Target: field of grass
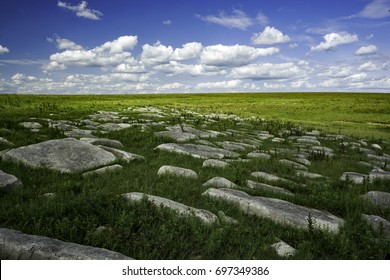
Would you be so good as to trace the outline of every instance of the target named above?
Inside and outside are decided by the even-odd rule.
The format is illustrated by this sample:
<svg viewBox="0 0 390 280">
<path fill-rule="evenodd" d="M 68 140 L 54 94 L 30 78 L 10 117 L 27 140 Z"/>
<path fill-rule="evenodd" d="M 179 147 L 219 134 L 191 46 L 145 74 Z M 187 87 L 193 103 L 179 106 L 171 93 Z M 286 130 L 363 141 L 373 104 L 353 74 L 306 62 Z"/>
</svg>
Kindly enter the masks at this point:
<svg viewBox="0 0 390 280">
<path fill-rule="evenodd" d="M 0 160 L 0 169 L 21 179 L 25 187 L 12 192 L 0 191 L 0 227 L 17 229 L 26 233 L 47 236 L 71 242 L 110 249 L 137 259 L 280 259 L 270 245 L 281 239 L 297 249 L 294 259 L 386 259 L 390 251 L 390 245 L 361 218 L 362 213 L 378 215 L 390 221 L 390 210 L 383 210 L 363 201 L 360 196 L 370 190 L 390 191 L 389 181 L 366 182 L 363 186 L 339 181 L 340 175 L 345 171 L 368 173 L 370 168 L 358 165 L 357 161 L 366 160 L 365 155 L 333 141 L 320 141 L 324 146 L 334 149 L 337 153 L 335 158 L 313 157 L 310 172 L 317 172 L 327 176 L 329 180 L 314 181 L 302 177 L 296 178 L 292 169 L 277 162 L 284 156 L 276 154 L 270 162 L 260 159 L 247 162 L 235 162 L 224 170 L 202 169 L 203 160 L 154 150 L 164 140 L 155 136 L 153 132 L 164 130 L 164 126 L 158 125 L 144 131 L 135 127 L 98 136 L 119 140 L 128 151 L 144 156 L 146 161 L 124 164 L 121 171 L 83 178 L 80 174 L 63 174 L 43 169 L 34 169 Z M 65 137 L 63 132 L 49 127 L 45 119 L 77 121 L 99 110 L 115 111 L 135 122 L 141 118 L 127 107 L 152 106 L 168 110 L 177 109 L 178 116 L 159 119 L 170 125 L 187 123 L 199 128 L 205 127 L 216 130 L 247 129 L 246 125 L 233 119 L 216 119 L 213 124 L 206 123 L 206 118 L 199 114 L 219 113 L 232 114 L 248 119 L 252 130 L 266 130 L 276 134 L 285 129 L 301 133 L 306 130 L 319 129 L 322 135 L 333 133 L 346 135 L 351 142 L 364 138 L 369 143 L 379 143 L 383 149 L 382 153 L 390 153 L 390 95 L 382 94 L 347 93 L 288 93 L 258 94 L 241 94 L 128 95 L 56 96 L 28 95 L 0 95 L 0 136 L 19 146 Z M 245 214 L 234 205 L 200 196 L 208 188 L 201 185 L 213 176 L 223 176 L 242 187 L 252 171 L 263 171 L 281 175 L 296 182 L 285 187 L 296 196 L 275 195 L 264 191 L 241 188 L 252 195 L 277 197 L 301 205 L 327 211 L 345 219 L 346 223 L 337 235 L 314 229 L 297 229 L 275 223 L 269 220 Z M 160 209 L 145 201 L 140 204 L 125 202 L 120 195 L 129 192 L 141 192 L 161 196 L 216 213 L 221 209 L 230 217 L 239 220 L 239 224 L 223 224 L 219 226 L 206 226 L 197 220 L 178 216 L 170 211 Z M 161 165 L 173 165 L 195 170 L 199 175 L 198 179 L 191 179 L 156 176 L 157 171 Z M 45 125 L 38 133 L 21 128 L 18 124 L 36 117 Z M 265 140 L 260 150 L 291 147 L 285 143 L 278 144 Z M 57 193 L 53 199 L 44 198 L 44 193 Z M 95 233 L 99 225 L 108 228 L 102 233 Z M 0 143 L 0 151 L 9 147 Z M 214 141 L 228 139 L 222 135 Z"/>
</svg>

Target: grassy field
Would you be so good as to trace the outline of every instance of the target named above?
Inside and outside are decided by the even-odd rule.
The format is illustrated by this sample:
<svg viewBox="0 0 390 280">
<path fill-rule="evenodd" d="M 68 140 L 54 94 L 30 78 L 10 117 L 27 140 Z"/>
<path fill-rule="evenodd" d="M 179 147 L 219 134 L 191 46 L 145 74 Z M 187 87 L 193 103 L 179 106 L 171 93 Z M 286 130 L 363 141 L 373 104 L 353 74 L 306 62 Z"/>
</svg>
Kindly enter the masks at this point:
<svg viewBox="0 0 390 280">
<path fill-rule="evenodd" d="M 122 171 L 84 178 L 79 174 L 68 175 L 43 169 L 33 169 L 17 164 L 0 161 L 0 169 L 21 179 L 24 185 L 22 189 L 10 192 L 0 191 L 0 227 L 17 229 L 30 234 L 42 235 L 76 243 L 101 247 L 116 251 L 137 259 L 280 259 L 270 245 L 282 239 L 298 250 L 294 259 L 386 259 L 390 251 L 390 243 L 383 240 L 382 234 L 373 231 L 361 217 L 362 213 L 378 215 L 390 221 L 390 210 L 382 210 L 363 201 L 360 196 L 370 190 L 390 191 L 389 181 L 366 182 L 363 186 L 339 181 L 340 175 L 345 171 L 368 173 L 370 168 L 358 165 L 357 161 L 366 160 L 365 155 L 333 141 L 320 141 L 325 146 L 334 149 L 337 153 L 335 158 L 313 157 L 310 171 L 326 175 L 330 180 L 313 181 L 302 177 L 296 178 L 292 169 L 278 163 L 283 155 L 275 155 L 270 162 L 260 159 L 247 162 L 234 162 L 225 170 L 202 169 L 203 160 L 154 150 L 163 140 L 152 133 L 165 129 L 161 124 L 144 131 L 135 127 L 98 136 L 119 140 L 128 151 L 144 156 L 146 161 L 124 164 Z M 319 129 L 322 135 L 329 133 L 345 134 L 351 142 L 364 138 L 369 143 L 379 143 L 383 149 L 381 153 L 390 153 L 390 95 L 382 94 L 347 93 L 287 93 L 259 94 L 242 94 L 125 95 L 59 96 L 25 95 L 0 95 L 0 136 L 19 146 L 65 137 L 63 132 L 49 127 L 44 119 L 78 121 L 99 110 L 115 111 L 132 120 L 139 120 L 140 116 L 125 108 L 143 106 L 153 106 L 167 110 L 177 109 L 179 116 L 162 118 L 168 125 L 188 123 L 198 128 L 206 127 L 213 130 L 244 129 L 248 126 L 232 119 L 216 119 L 214 124 L 207 124 L 205 117 L 189 112 L 235 114 L 248 120 L 252 129 L 269 131 L 276 134 L 286 128 L 299 133 L 306 130 Z M 334 235 L 324 231 L 309 229 L 297 229 L 277 224 L 269 220 L 245 214 L 235 206 L 221 201 L 217 202 L 201 195 L 207 188 L 201 185 L 213 176 L 223 176 L 242 187 L 252 171 L 263 171 L 281 175 L 296 182 L 285 187 L 296 195 L 292 198 L 279 193 L 276 197 L 309 207 L 327 211 L 345 219 L 346 223 L 339 234 Z M 161 196 L 216 213 L 222 208 L 227 215 L 239 220 L 239 225 L 223 224 L 218 227 L 206 226 L 197 220 L 180 217 L 170 211 L 164 211 L 145 201 L 140 204 L 129 203 L 120 198 L 121 194 L 135 191 Z M 199 173 L 199 179 L 191 179 L 156 176 L 157 171 L 161 165 L 173 165 L 192 169 Z M 18 123 L 37 117 L 45 125 L 38 133 L 21 128 Z M 289 148 L 290 144 L 265 141 L 260 149 L 264 151 L 279 148 Z M 276 196 L 270 192 L 240 188 L 252 195 Z M 48 199 L 42 194 L 56 192 L 56 198 Z M 108 228 L 102 233 L 95 233 L 99 225 Z M 222 135 L 214 141 L 230 140 Z M 0 143 L 0 151 L 9 147 Z"/>
</svg>

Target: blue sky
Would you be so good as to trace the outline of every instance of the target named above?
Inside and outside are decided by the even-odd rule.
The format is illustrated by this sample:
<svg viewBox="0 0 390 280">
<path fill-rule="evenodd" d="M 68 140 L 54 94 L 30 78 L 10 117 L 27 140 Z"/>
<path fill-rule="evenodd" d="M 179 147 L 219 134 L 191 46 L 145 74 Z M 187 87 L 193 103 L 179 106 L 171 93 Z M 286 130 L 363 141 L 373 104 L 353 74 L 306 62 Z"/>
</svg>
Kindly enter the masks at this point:
<svg viewBox="0 0 390 280">
<path fill-rule="evenodd" d="M 85 93 L 90 94 L 113 93 L 218 92 L 320 91 L 353 91 L 390 92 L 390 0 L 329 0 L 325 1 L 251 0 L 232 1 L 188 0 L 92 0 L 88 1 L 72 0 L 4 0 L 0 10 L 0 93 Z"/>
</svg>

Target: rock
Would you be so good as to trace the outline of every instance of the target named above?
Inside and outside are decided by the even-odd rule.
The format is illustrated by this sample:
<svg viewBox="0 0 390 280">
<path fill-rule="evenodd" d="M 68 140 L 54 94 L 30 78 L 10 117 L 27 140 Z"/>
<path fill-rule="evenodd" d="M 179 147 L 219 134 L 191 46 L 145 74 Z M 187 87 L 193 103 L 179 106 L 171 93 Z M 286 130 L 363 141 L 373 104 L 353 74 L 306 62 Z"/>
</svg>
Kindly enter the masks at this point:
<svg viewBox="0 0 390 280">
<path fill-rule="evenodd" d="M 0 144 L 2 144 L 11 146 L 15 145 L 13 143 L 2 137 L 0 137 Z"/>
<path fill-rule="evenodd" d="M 276 137 L 272 139 L 271 142 L 276 143 L 284 143 L 286 140 L 283 138 Z"/>
<path fill-rule="evenodd" d="M 293 195 L 293 193 L 283 188 L 270 185 L 262 183 L 259 183 L 251 180 L 247 180 L 246 182 L 248 187 L 254 189 L 259 189 L 267 191 L 271 191 L 277 193 L 285 194 L 289 195 Z"/>
<path fill-rule="evenodd" d="M 239 224 L 239 222 L 235 219 L 232 218 L 228 216 L 222 211 L 218 211 L 217 215 L 218 215 L 219 220 L 223 223 L 230 224 Z"/>
<path fill-rule="evenodd" d="M 334 152 L 333 149 L 325 147 L 319 146 L 312 146 L 309 150 L 310 153 L 318 154 L 322 154 L 327 157 L 332 157 L 334 156 Z"/>
<path fill-rule="evenodd" d="M 248 144 L 238 142 L 228 141 L 224 141 L 220 142 L 216 142 L 215 144 L 216 144 L 227 150 L 232 151 L 244 151 L 247 149 L 251 149 L 255 148 L 255 146 Z"/>
<path fill-rule="evenodd" d="M 380 145 L 376 144 L 372 144 L 371 147 L 372 148 L 375 150 L 382 150 L 382 147 Z"/>
<path fill-rule="evenodd" d="M 46 193 L 42 195 L 47 198 L 51 198 L 50 199 L 55 197 L 57 195 L 54 193 Z"/>
<path fill-rule="evenodd" d="M 234 188 L 239 186 L 225 178 L 221 177 L 213 177 L 213 178 L 204 183 L 203 186 L 210 187 L 227 188 Z"/>
<path fill-rule="evenodd" d="M 80 138 L 80 141 L 83 141 L 94 145 L 98 145 L 103 146 L 115 148 L 119 149 L 124 148 L 124 147 L 120 141 L 116 140 L 109 139 L 103 138 Z"/>
<path fill-rule="evenodd" d="M 390 164 L 390 156 L 385 156 L 387 155 L 380 156 L 368 153 L 367 156 L 368 158 L 373 159 L 380 162 Z"/>
<path fill-rule="evenodd" d="M 283 178 L 281 178 L 275 175 L 269 174 L 265 172 L 261 172 L 257 171 L 259 172 L 253 172 L 252 171 L 251 176 L 258 178 L 261 178 L 268 181 L 278 181 L 289 182 L 289 181 Z"/>
<path fill-rule="evenodd" d="M 3 155 L 2 160 L 9 161 L 20 162 L 34 168 L 46 168 L 66 173 L 76 173 L 111 164 L 116 161 L 116 157 L 113 154 L 91 144 L 87 143 L 71 138 L 67 138 L 65 139 L 61 139 L 51 140 L 10 150 Z"/>
<path fill-rule="evenodd" d="M 252 152 L 250 153 L 248 153 L 247 156 L 248 158 L 252 158 L 252 159 L 256 158 L 263 159 L 270 159 L 271 157 L 271 155 L 266 153 Z"/>
<path fill-rule="evenodd" d="M 32 129 L 38 129 L 42 128 L 42 125 L 40 123 L 36 122 L 23 122 L 19 123 L 19 125 L 25 128 Z"/>
<path fill-rule="evenodd" d="M 208 159 L 204 161 L 202 165 L 203 168 L 211 167 L 214 168 L 224 168 L 228 166 L 230 164 L 228 163 L 220 160 L 212 159 Z"/>
<path fill-rule="evenodd" d="M 57 129 L 64 131 L 69 131 L 73 130 L 78 129 L 77 127 L 71 124 L 70 125 L 68 121 L 62 121 L 58 120 L 60 121 L 51 122 L 49 125 L 49 127 Z"/>
<path fill-rule="evenodd" d="M 212 159 L 212 158 L 216 159 L 231 158 L 238 158 L 240 154 L 233 152 L 218 148 L 201 145 L 191 144 L 187 144 L 165 143 L 167 144 L 162 144 L 156 147 L 157 150 L 171 152 L 180 154 L 189 155 L 195 158 Z"/>
<path fill-rule="evenodd" d="M 106 131 L 116 131 L 128 128 L 132 127 L 131 126 L 131 124 L 125 123 L 104 123 L 106 124 L 102 124 L 98 126 L 97 125 L 97 129 L 103 130 Z"/>
<path fill-rule="evenodd" d="M 24 234 L 24 233 L 12 229 L 0 228 L 0 243 L 2 259 L 21 260 L 129 260 L 133 259 L 122 254 L 105 249 L 65 242 L 56 239 L 40 236 Z"/>
<path fill-rule="evenodd" d="M 315 145 L 320 146 L 321 144 L 316 138 L 315 136 L 303 136 L 297 139 L 298 144 L 299 143 L 311 145 Z"/>
<path fill-rule="evenodd" d="M 367 175 L 359 173 L 353 172 L 344 172 L 341 177 L 340 180 L 343 181 L 347 181 L 347 180 L 352 182 L 356 184 L 363 184 L 368 177 Z"/>
<path fill-rule="evenodd" d="M 319 179 L 326 178 L 323 175 L 319 174 L 306 171 L 298 170 L 296 172 L 297 177 L 298 176 L 300 176 L 305 177 L 311 179 Z"/>
<path fill-rule="evenodd" d="M 120 166 L 122 165 L 116 164 L 115 165 L 107 166 L 91 171 L 83 173 L 82 176 L 85 177 L 93 175 L 102 174 L 109 172 L 114 172 L 122 169 L 124 167 Z"/>
<path fill-rule="evenodd" d="M 363 195 L 362 197 L 368 201 L 369 201 L 375 205 L 383 209 L 389 209 L 390 207 L 390 193 L 386 192 L 378 191 L 369 191 L 369 192 Z"/>
<path fill-rule="evenodd" d="M 299 163 L 303 164 L 307 166 L 310 166 L 311 164 L 311 162 L 305 158 L 302 158 L 298 157 L 293 159 Z"/>
<path fill-rule="evenodd" d="M 163 131 L 159 132 L 155 132 L 154 135 L 158 137 L 160 137 L 172 139 L 178 142 L 185 142 L 193 139 L 197 139 L 198 138 L 197 136 L 193 134 L 180 131 Z"/>
<path fill-rule="evenodd" d="M 9 190 L 16 188 L 23 187 L 23 185 L 21 181 L 16 177 L 13 175 L 6 173 L 1 170 L 0 171 L 0 189 L 4 189 Z"/>
<path fill-rule="evenodd" d="M 93 137 L 92 130 L 85 130 L 76 128 L 76 129 L 71 130 L 69 131 L 65 131 L 64 134 L 69 137 L 74 138 L 89 137 Z"/>
<path fill-rule="evenodd" d="M 135 154 L 109 147 L 105 146 L 98 146 L 101 148 L 111 153 L 119 160 L 123 161 L 127 163 L 134 161 L 142 161 L 146 159 L 143 156 Z"/>
<path fill-rule="evenodd" d="M 272 244 L 271 247 L 275 249 L 276 253 L 281 257 L 291 257 L 295 255 L 297 250 L 286 243 L 282 241 L 280 241 L 280 242 Z"/>
<path fill-rule="evenodd" d="M 137 192 L 133 192 L 131 193 L 122 194 L 127 200 L 139 202 L 145 197 L 150 202 L 160 207 L 165 207 L 173 210 L 177 212 L 178 214 L 186 216 L 193 216 L 199 219 L 203 222 L 207 224 L 219 223 L 218 217 L 214 214 L 206 210 L 194 208 L 172 200 L 165 198 L 146 194 Z"/>
<path fill-rule="evenodd" d="M 320 136 L 321 132 L 317 130 L 313 130 L 311 131 L 305 132 L 305 135 L 310 136 Z"/>
<path fill-rule="evenodd" d="M 370 173 L 369 171 L 369 176 L 370 180 L 376 180 L 374 179 L 385 180 L 390 180 L 390 172 L 382 171 L 371 171 Z"/>
<path fill-rule="evenodd" d="M 284 165 L 289 166 L 290 166 L 295 169 L 297 169 L 307 171 L 308 169 L 307 167 L 303 165 L 296 162 L 285 159 L 281 159 L 278 161 Z"/>
<path fill-rule="evenodd" d="M 308 229 L 309 223 L 309 214 L 312 219 L 313 225 L 316 228 L 328 230 L 333 233 L 338 233 L 340 228 L 344 224 L 344 220 L 329 213 L 314 209 L 309 208 L 278 199 L 262 197 L 258 197 L 251 196 L 242 191 L 225 188 L 220 189 L 210 188 L 202 194 L 213 198 L 220 199 L 237 204 L 246 213 L 269 219 L 282 224 L 304 229 Z"/>
<path fill-rule="evenodd" d="M 160 167 L 157 173 L 157 175 L 161 176 L 162 175 L 172 175 L 176 176 L 181 177 L 196 179 L 198 178 L 198 174 L 194 171 L 190 169 L 183 168 L 174 166 L 165 165 L 161 167 Z"/>
<path fill-rule="evenodd" d="M 368 223 L 375 231 L 379 233 L 382 232 L 385 238 L 389 239 L 390 241 L 390 222 L 383 218 L 379 216 L 374 215 L 370 215 L 362 214 L 363 219 L 365 219 Z"/>
</svg>

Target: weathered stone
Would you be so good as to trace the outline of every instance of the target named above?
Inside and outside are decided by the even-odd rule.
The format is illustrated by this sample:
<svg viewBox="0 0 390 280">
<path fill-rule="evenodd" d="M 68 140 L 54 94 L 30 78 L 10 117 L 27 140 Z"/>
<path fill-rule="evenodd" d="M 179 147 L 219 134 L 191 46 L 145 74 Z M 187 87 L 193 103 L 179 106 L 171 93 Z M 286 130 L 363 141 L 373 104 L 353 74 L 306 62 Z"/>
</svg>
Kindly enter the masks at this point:
<svg viewBox="0 0 390 280">
<path fill-rule="evenodd" d="M 310 166 L 311 164 L 311 162 L 305 158 L 302 158 L 298 157 L 293 159 L 299 163 L 303 164 L 307 166 Z"/>
<path fill-rule="evenodd" d="M 75 129 L 79 129 L 74 125 L 68 123 L 70 122 L 66 121 L 56 121 L 49 124 L 49 127 L 57 129 L 64 131 L 70 131 Z"/>
<path fill-rule="evenodd" d="M 311 179 L 319 179 L 326 178 L 323 175 L 319 174 L 306 171 L 298 170 L 296 172 L 297 177 L 298 176 L 300 176 L 305 177 Z"/>
<path fill-rule="evenodd" d="M 178 214 L 186 216 L 193 216 L 199 219 L 207 224 L 219 223 L 218 217 L 214 214 L 206 210 L 194 208 L 172 200 L 165 198 L 146 194 L 137 192 L 130 193 L 122 194 L 127 200 L 132 201 L 141 201 L 145 196 L 148 201 L 156 205 L 161 207 L 165 207 L 173 210 L 177 212 Z"/>
<path fill-rule="evenodd" d="M 145 157 L 132 153 L 117 149 L 111 147 L 103 146 L 98 146 L 101 148 L 113 154 L 117 159 L 128 163 L 132 161 L 141 161 L 145 160 Z"/>
<path fill-rule="evenodd" d="M 97 122 L 96 122 L 86 119 L 85 120 L 81 120 L 80 123 L 80 124 L 89 126 L 90 127 L 95 127 L 101 124 Z"/>
<path fill-rule="evenodd" d="M 239 222 L 235 219 L 232 218 L 228 216 L 222 211 L 218 211 L 217 215 L 218 215 L 219 220 L 223 223 L 230 224 L 239 224 Z"/>
<path fill-rule="evenodd" d="M 390 193 L 386 192 L 378 191 L 369 191 L 369 192 L 363 195 L 362 197 L 368 201 L 369 201 L 375 205 L 383 209 L 389 209 L 390 207 Z"/>
<path fill-rule="evenodd" d="M 390 180 L 390 172 L 382 171 L 371 171 L 370 173 L 369 171 L 369 176 L 370 180 L 376 180 L 374 179 L 385 180 Z"/>
<path fill-rule="evenodd" d="M 280 241 L 280 242 L 272 244 L 271 247 L 274 248 L 279 257 L 283 257 L 285 258 L 294 256 L 296 253 L 296 249 L 292 247 L 286 243 L 282 241 Z"/>
<path fill-rule="evenodd" d="M 254 189 L 259 189 L 267 191 L 271 191 L 277 193 L 285 194 L 289 195 L 293 195 L 293 193 L 283 188 L 266 184 L 262 183 L 259 183 L 251 180 L 247 180 L 246 182 L 248 187 Z"/>
<path fill-rule="evenodd" d="M 228 141 L 223 141 L 221 142 L 216 142 L 216 144 L 227 150 L 234 151 L 244 151 L 247 149 L 251 149 L 255 148 L 255 146 L 248 144 L 238 142 Z"/>
<path fill-rule="evenodd" d="M 43 195 L 43 196 L 50 199 L 56 197 L 56 194 L 54 193 L 46 193 L 44 194 Z"/>
<path fill-rule="evenodd" d="M 283 200 L 271 198 L 251 196 L 242 191 L 226 188 L 219 189 L 211 188 L 202 193 L 213 198 L 220 199 L 237 204 L 245 213 L 256 215 L 260 217 L 267 218 L 279 223 L 286 225 L 290 225 L 298 228 L 307 229 L 309 225 L 309 214 L 310 216 L 314 227 L 328 230 L 334 233 L 338 233 L 340 228 L 344 224 L 344 220 L 329 213 L 322 211 L 294 204 Z"/>
<path fill-rule="evenodd" d="M 372 144 L 371 147 L 372 148 L 375 150 L 382 150 L 382 147 L 380 145 L 376 144 Z"/>
<path fill-rule="evenodd" d="M 133 125 L 126 123 L 104 123 L 106 124 L 102 124 L 98 126 L 97 125 L 97 129 L 103 130 L 106 131 L 116 131 L 128 128 L 129 128 Z"/>
<path fill-rule="evenodd" d="M 247 156 L 248 158 L 252 158 L 252 159 L 256 158 L 263 159 L 270 159 L 271 157 L 271 155 L 266 153 L 252 152 L 250 153 L 248 153 Z"/>
<path fill-rule="evenodd" d="M 276 137 L 272 139 L 271 142 L 276 143 L 284 143 L 286 140 L 283 138 Z"/>
<path fill-rule="evenodd" d="M 194 171 L 190 169 L 173 166 L 167 165 L 163 165 L 165 166 L 160 167 L 157 173 L 157 175 L 161 176 L 162 175 L 173 175 L 178 177 L 182 177 L 196 179 L 198 178 L 198 174 Z"/>
<path fill-rule="evenodd" d="M 230 158 L 237 158 L 240 156 L 237 153 L 218 148 L 201 145 L 191 144 L 187 144 L 165 143 L 167 144 L 162 144 L 155 148 L 158 150 L 177 153 L 180 154 L 189 155 L 196 158 L 210 159 L 213 158 L 217 159 Z"/>
<path fill-rule="evenodd" d="M 212 159 L 208 159 L 204 161 L 202 165 L 203 168 L 209 167 L 216 168 L 224 168 L 228 166 L 230 164 L 228 163 L 220 160 Z"/>
<path fill-rule="evenodd" d="M 40 123 L 36 122 L 23 122 L 19 123 L 19 125 L 25 128 L 32 129 L 38 129 L 42 128 L 42 125 Z"/>
<path fill-rule="evenodd" d="M 122 254 L 105 249 L 65 242 L 56 239 L 40 236 L 24 234 L 22 232 L 11 229 L 0 228 L 0 247 L 1 259 L 22 260 L 129 260 L 133 259 Z"/>
<path fill-rule="evenodd" d="M 2 137 L 0 137 L 0 144 L 2 144 L 11 146 L 15 145 L 13 143 Z"/>
<path fill-rule="evenodd" d="M 115 148 L 119 148 L 120 149 L 124 147 L 120 141 L 116 140 L 109 139 L 103 138 L 80 138 L 80 141 L 83 141 L 94 145 L 98 145 Z"/>
<path fill-rule="evenodd" d="M 93 175 L 102 174 L 109 172 L 114 172 L 122 169 L 124 167 L 120 166 L 122 165 L 116 164 L 115 165 L 107 166 L 91 171 L 83 173 L 82 176 L 85 177 Z"/>
<path fill-rule="evenodd" d="M 380 161 L 381 162 L 390 164 L 390 156 L 385 156 L 387 155 L 380 156 L 372 154 L 368 153 L 370 154 L 367 154 L 367 157 L 371 159 L 373 159 L 377 161 Z"/>
<path fill-rule="evenodd" d="M 347 180 L 352 182 L 356 184 L 363 184 L 368 177 L 369 176 L 364 174 L 353 172 L 344 172 L 341 177 L 340 180 L 343 181 L 347 181 Z"/>
<path fill-rule="evenodd" d="M 1 170 L 0 171 L 0 189 L 4 189 L 8 190 L 21 187 L 23 186 L 22 182 L 16 177 L 13 175 L 6 173 Z"/>
<path fill-rule="evenodd" d="M 318 146 L 322 144 L 315 138 L 317 137 L 311 136 L 303 136 L 297 139 L 298 144 L 299 143 L 311 145 L 316 145 Z"/>
<path fill-rule="evenodd" d="M 223 133 L 215 131 L 209 130 L 205 130 L 205 131 L 197 129 L 185 124 L 179 125 L 178 123 L 178 125 L 166 127 L 166 128 L 168 131 L 177 132 L 187 133 L 192 134 L 200 138 L 211 138 L 223 135 Z"/>
<path fill-rule="evenodd" d="M 74 138 L 89 137 L 93 137 L 92 130 L 85 130 L 76 128 L 76 129 L 71 130 L 69 131 L 65 131 L 64 134 L 69 137 Z"/>
<path fill-rule="evenodd" d="M 259 172 L 253 172 L 252 171 L 251 176 L 258 178 L 261 178 L 268 181 L 278 181 L 289 182 L 289 181 L 283 178 L 281 178 L 275 175 L 269 174 L 265 172 L 261 172 L 257 171 Z"/>
<path fill-rule="evenodd" d="M 284 165 L 292 167 L 292 168 L 306 171 L 309 169 L 305 166 L 296 162 L 285 159 L 281 159 L 278 161 Z"/>
<path fill-rule="evenodd" d="M 162 131 L 160 132 L 155 132 L 154 135 L 158 137 L 167 138 L 172 139 L 178 142 L 185 142 L 193 139 L 197 139 L 199 137 L 191 133 L 188 133 L 180 131 Z"/>
<path fill-rule="evenodd" d="M 204 183 L 203 186 L 210 187 L 227 188 L 234 188 L 239 186 L 225 178 L 221 177 L 213 177 L 213 178 Z"/>
<path fill-rule="evenodd" d="M 383 218 L 379 216 L 373 215 L 369 215 L 363 214 L 362 216 L 375 231 L 379 233 L 383 233 L 384 237 L 390 240 L 390 222 Z"/>
<path fill-rule="evenodd" d="M 321 146 L 312 146 L 309 150 L 310 153 L 318 154 L 322 154 L 327 157 L 332 157 L 334 156 L 334 152 L 333 149 Z"/>
<path fill-rule="evenodd" d="M 103 166 L 108 165 L 116 161 L 116 158 L 113 154 L 91 144 L 87 143 L 71 138 L 67 138 L 65 139 L 61 139 L 51 140 L 10 150 L 3 155 L 2 160 L 9 161 L 20 162 L 34 168 L 46 168 L 66 173 L 73 173 L 80 172 Z"/>
</svg>

